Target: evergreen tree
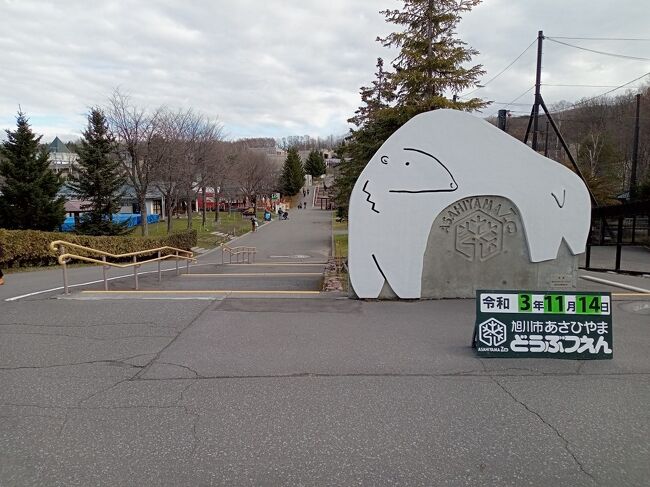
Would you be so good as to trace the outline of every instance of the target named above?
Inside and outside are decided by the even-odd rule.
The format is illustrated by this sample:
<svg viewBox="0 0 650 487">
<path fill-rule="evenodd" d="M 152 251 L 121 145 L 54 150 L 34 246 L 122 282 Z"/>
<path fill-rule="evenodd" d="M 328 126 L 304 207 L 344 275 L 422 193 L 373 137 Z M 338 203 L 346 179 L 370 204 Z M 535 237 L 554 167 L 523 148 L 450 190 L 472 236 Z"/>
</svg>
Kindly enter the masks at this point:
<svg viewBox="0 0 650 487">
<path fill-rule="evenodd" d="M 466 47 L 466 43 L 457 38 L 455 30 L 461 18 L 461 14 L 469 11 L 482 0 L 404 0 L 403 10 L 389 10 L 381 11 L 387 22 L 395 24 L 404 28 L 402 32 L 394 32 L 383 38 L 376 38 L 386 47 L 398 47 L 400 52 L 393 64 L 396 71 L 391 77 L 396 90 L 397 105 L 406 109 L 410 118 L 418 113 L 440 108 L 452 108 L 464 110 L 477 110 L 487 105 L 482 100 L 475 98 L 466 101 L 450 100 L 444 95 L 449 92 L 458 93 L 477 84 L 479 79 L 485 72 L 480 65 L 464 67 L 479 52 L 474 49 Z"/>
<path fill-rule="evenodd" d="M 305 173 L 316 177 L 320 176 L 326 172 L 326 166 L 324 158 L 321 152 L 315 150 L 310 151 L 310 152 L 306 162 L 305 161 L 304 169 Z"/>
<path fill-rule="evenodd" d="M 348 122 L 360 127 L 374 118 L 378 111 L 389 107 L 391 103 L 395 100 L 395 96 L 391 73 L 384 71 L 384 62 L 382 58 L 377 58 L 377 71 L 371 87 L 361 87 L 360 90 L 361 99 L 364 104 L 355 111 L 355 116 L 349 119 Z"/>
<path fill-rule="evenodd" d="M 56 196 L 63 182 L 49 167 L 48 153 L 38 147 L 42 136 L 35 136 L 24 113 L 19 110 L 17 118 L 17 127 L 15 131 L 6 130 L 7 138 L 0 149 L 0 176 L 4 177 L 4 183 L 1 188 L 0 201 L 0 227 L 12 229 L 32 229 L 48 231 L 55 230 L 65 219 L 64 198 Z"/>
<path fill-rule="evenodd" d="M 280 186 L 283 193 L 290 196 L 296 195 L 304 185 L 304 178 L 305 174 L 301 159 L 296 148 L 291 146 L 288 150 L 287 158 L 284 163 L 281 175 Z"/>
<path fill-rule="evenodd" d="M 103 112 L 98 108 L 93 108 L 88 116 L 88 125 L 83 134 L 83 138 L 77 150 L 79 155 L 77 174 L 69 179 L 68 185 L 77 195 L 81 199 L 88 201 L 82 208 L 86 212 L 82 216 L 76 229 L 77 233 L 92 235 L 118 235 L 128 232 L 126 224 L 119 224 L 112 221 L 112 215 L 119 212 L 122 187 L 126 180 L 120 168 L 120 162 L 111 155 L 115 148 L 115 143 L 109 133 L 107 121 Z"/>
<path fill-rule="evenodd" d="M 379 147 L 398 129 L 414 116 L 420 113 L 441 108 L 451 108 L 470 111 L 485 107 L 487 103 L 478 98 L 461 101 L 456 98 L 450 99 L 446 96 L 474 87 L 484 72 L 481 65 L 465 66 L 477 52 L 456 37 L 455 29 L 461 18 L 461 14 L 470 10 L 482 0 L 403 0 L 403 10 L 386 10 L 381 12 L 388 22 L 403 27 L 402 31 L 392 33 L 383 38 L 376 38 L 386 47 L 397 47 L 400 51 L 393 64 L 395 72 L 384 72 L 383 60 L 378 59 L 376 75 L 371 87 L 361 87 L 361 96 L 363 104 L 348 121 L 357 127 L 350 132 L 342 149 L 342 161 L 335 184 L 335 198 L 339 206 L 347 207 L 350 194 L 358 176 Z"/>
</svg>

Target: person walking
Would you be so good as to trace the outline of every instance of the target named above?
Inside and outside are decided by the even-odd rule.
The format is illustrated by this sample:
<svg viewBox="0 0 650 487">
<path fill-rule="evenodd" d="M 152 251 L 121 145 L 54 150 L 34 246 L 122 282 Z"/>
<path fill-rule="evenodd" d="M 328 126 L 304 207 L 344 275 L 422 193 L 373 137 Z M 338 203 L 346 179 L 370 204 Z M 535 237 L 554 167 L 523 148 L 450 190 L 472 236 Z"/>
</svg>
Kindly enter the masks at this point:
<svg viewBox="0 0 650 487">
<path fill-rule="evenodd" d="M 254 232 L 256 231 L 257 223 L 255 217 L 251 217 L 251 219 L 252 230 L 250 231 Z"/>
</svg>

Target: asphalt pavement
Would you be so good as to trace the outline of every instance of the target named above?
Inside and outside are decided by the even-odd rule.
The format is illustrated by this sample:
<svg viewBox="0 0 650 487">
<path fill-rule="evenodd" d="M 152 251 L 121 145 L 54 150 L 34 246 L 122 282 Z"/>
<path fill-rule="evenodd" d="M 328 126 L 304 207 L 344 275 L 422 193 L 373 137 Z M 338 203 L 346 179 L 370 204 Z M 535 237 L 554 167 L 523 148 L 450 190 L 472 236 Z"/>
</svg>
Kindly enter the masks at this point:
<svg viewBox="0 0 650 487">
<path fill-rule="evenodd" d="M 297 299 L 279 296 L 213 296 L 208 300 L 56 299 L 57 291 L 0 303 L 0 485 L 139 485 L 532 485 L 537 486 L 648 485 L 650 470 L 650 298 L 613 287 L 619 294 L 614 301 L 614 359 L 602 361 L 523 359 L 479 359 L 469 346 L 474 322 L 474 300 L 378 302 L 349 300 L 339 295 L 318 294 Z M 192 272 L 263 273 L 266 267 L 274 272 L 310 273 L 328 253 L 329 212 L 292 210 L 289 222 L 275 222 L 239 242 L 260 247 L 259 265 L 253 272 L 220 265 L 219 252 L 206 255 Z M 61 283 L 59 271 L 11 274 L 0 296 L 10 296 Z M 214 278 L 178 276 L 172 271 L 163 284 Z M 84 268 L 74 278 L 90 279 L 92 269 Z M 307 276 L 293 276 L 307 287 L 313 285 Z M 640 276 L 626 282 L 648 287 Z M 585 290 L 603 285 L 581 280 Z M 222 276 L 213 279 L 245 280 L 249 277 Z M 272 243 L 262 249 L 264 231 Z"/>
</svg>

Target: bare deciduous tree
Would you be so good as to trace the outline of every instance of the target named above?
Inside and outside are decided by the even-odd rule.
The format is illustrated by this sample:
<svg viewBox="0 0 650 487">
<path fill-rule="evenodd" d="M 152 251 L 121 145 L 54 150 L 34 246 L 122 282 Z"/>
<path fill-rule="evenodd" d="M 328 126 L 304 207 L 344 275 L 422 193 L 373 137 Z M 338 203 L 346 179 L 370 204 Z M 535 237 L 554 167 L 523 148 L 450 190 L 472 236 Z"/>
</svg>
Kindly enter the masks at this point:
<svg viewBox="0 0 650 487">
<path fill-rule="evenodd" d="M 173 112 L 166 111 L 161 115 L 160 136 L 154 149 L 160 151 L 160 155 L 157 159 L 157 163 L 154 169 L 153 178 L 155 185 L 164 197 L 165 213 L 167 217 L 167 233 L 170 234 L 172 230 L 172 221 L 171 217 L 178 204 L 181 171 L 179 165 L 185 155 L 185 146 L 182 142 L 190 120 L 193 115 L 191 110 Z"/>
<path fill-rule="evenodd" d="M 142 235 L 148 235 L 146 195 L 151 186 L 153 169 L 161 152 L 153 149 L 159 141 L 159 129 L 161 110 L 149 113 L 144 109 L 133 104 L 128 96 L 116 89 L 110 97 L 106 111 L 107 118 L 111 132 L 117 144 L 117 156 L 133 190 L 138 204 L 141 217 L 142 229 Z"/>
<path fill-rule="evenodd" d="M 246 197 L 256 210 L 257 208 L 257 200 L 259 195 L 269 193 L 271 190 L 276 178 L 270 161 L 266 154 L 245 148 L 242 148 L 238 154 L 234 166 L 234 178 L 238 185 L 243 195 Z"/>
</svg>

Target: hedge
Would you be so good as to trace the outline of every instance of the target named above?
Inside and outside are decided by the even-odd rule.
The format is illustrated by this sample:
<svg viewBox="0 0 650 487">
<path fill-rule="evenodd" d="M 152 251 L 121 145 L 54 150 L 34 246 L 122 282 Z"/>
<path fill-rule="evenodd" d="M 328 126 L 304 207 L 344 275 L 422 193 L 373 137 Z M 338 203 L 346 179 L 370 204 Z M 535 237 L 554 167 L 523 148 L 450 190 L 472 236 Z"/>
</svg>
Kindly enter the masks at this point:
<svg viewBox="0 0 650 487">
<path fill-rule="evenodd" d="M 189 250 L 197 244 L 197 230 L 190 230 L 174 233 L 168 236 L 153 237 L 131 236 L 86 236 L 60 232 L 47 232 L 32 230 L 8 230 L 0 229 L 0 263 L 4 268 L 15 267 L 52 265 L 57 264 L 57 253 L 50 250 L 49 243 L 55 240 L 63 240 L 73 243 L 116 254 L 126 253 L 164 246 L 169 246 Z M 84 255 L 81 251 L 77 253 Z"/>
</svg>

